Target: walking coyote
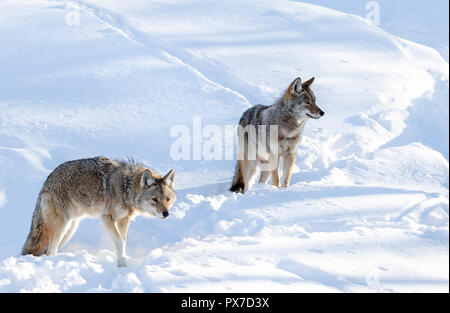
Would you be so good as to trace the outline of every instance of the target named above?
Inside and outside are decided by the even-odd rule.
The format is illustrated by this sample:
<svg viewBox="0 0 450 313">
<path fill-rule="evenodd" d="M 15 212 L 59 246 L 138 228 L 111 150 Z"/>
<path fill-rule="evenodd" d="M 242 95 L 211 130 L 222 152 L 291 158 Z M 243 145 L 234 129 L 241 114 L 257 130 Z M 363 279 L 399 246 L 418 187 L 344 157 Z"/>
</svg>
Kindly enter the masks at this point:
<svg viewBox="0 0 450 313">
<path fill-rule="evenodd" d="M 90 158 L 65 162 L 56 168 L 47 178 L 38 197 L 36 207 L 34 212 L 30 231 L 23 248 L 22 255 L 31 254 L 38 256 L 44 254 L 53 255 L 68 242 L 75 232 L 81 219 L 87 216 L 101 217 L 103 224 L 114 242 L 117 254 L 117 261 L 119 266 L 126 266 L 126 259 L 125 248 L 127 233 L 131 219 L 139 214 L 153 216 L 164 219 L 168 217 L 170 208 L 177 198 L 173 190 L 174 178 L 174 171 L 170 170 L 164 177 L 134 161 L 117 161 L 102 157 Z"/>
</svg>

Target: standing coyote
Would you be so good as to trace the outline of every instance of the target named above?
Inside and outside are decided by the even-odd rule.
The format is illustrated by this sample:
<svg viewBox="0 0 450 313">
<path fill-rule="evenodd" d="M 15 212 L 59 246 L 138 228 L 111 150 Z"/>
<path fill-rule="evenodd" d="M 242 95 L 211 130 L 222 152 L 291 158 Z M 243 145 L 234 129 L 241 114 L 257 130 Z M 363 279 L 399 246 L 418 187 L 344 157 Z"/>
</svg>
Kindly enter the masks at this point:
<svg viewBox="0 0 450 313">
<path fill-rule="evenodd" d="M 270 106 L 257 105 L 245 111 L 240 120 L 238 130 L 238 159 L 232 184 L 230 191 L 245 193 L 249 187 L 249 183 L 255 172 L 259 161 L 261 169 L 260 183 L 266 183 L 271 173 L 273 185 L 280 187 L 280 181 L 278 171 L 281 156 L 283 159 L 283 168 L 281 182 L 281 186 L 285 187 L 289 185 L 295 158 L 295 154 L 301 138 L 303 128 L 308 118 L 318 119 L 325 114 L 315 103 L 316 99 L 310 87 L 314 80 L 314 77 L 303 83 L 299 77 L 293 81 L 280 99 Z M 274 139 L 269 134 L 269 127 L 278 126 L 278 132 Z M 252 147 L 255 152 L 254 157 L 251 156 Z M 258 139 L 265 138 L 263 143 Z"/>
<path fill-rule="evenodd" d="M 170 170 L 163 178 L 151 170 L 133 161 L 117 161 L 102 157 L 90 158 L 65 162 L 56 168 L 47 178 L 38 197 L 36 207 L 34 212 L 30 231 L 23 248 L 22 255 L 31 254 L 38 256 L 44 254 L 53 255 L 68 242 L 76 230 L 81 219 L 86 216 L 101 217 L 103 224 L 114 242 L 117 254 L 118 266 L 126 266 L 125 243 L 130 220 L 140 214 L 154 216 L 164 219 L 168 217 L 170 208 L 177 198 L 173 190 L 174 176 L 174 171 Z"/>
</svg>

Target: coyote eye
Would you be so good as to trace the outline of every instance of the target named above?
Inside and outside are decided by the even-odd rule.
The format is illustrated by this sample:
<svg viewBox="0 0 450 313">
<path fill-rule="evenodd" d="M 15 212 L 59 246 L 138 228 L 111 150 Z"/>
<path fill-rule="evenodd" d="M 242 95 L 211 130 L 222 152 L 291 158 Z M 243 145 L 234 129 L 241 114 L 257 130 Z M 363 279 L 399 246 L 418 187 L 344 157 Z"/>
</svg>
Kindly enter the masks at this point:
<svg viewBox="0 0 450 313">
<path fill-rule="evenodd" d="M 158 199 L 155 197 L 153 197 L 152 200 L 153 201 L 156 203 L 158 202 Z"/>
</svg>

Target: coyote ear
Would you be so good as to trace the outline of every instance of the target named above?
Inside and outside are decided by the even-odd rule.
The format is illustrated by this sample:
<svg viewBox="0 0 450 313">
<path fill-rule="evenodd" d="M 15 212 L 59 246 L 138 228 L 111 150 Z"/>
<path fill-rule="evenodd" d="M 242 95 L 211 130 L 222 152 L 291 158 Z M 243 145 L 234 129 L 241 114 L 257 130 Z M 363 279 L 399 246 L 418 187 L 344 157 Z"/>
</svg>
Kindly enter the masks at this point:
<svg viewBox="0 0 450 313">
<path fill-rule="evenodd" d="M 308 80 L 301 85 L 304 87 L 309 87 L 313 82 L 315 78 L 316 77 L 312 77 L 312 78 Z"/>
<path fill-rule="evenodd" d="M 141 188 L 144 188 L 145 186 L 149 186 L 155 182 L 155 181 L 150 171 L 149 170 L 145 170 L 142 175 L 141 178 L 141 183 L 140 181 Z"/>
<path fill-rule="evenodd" d="M 175 173 L 172 168 L 163 178 L 164 183 L 168 185 L 171 189 L 173 189 L 174 181 L 174 177 Z"/>
<path fill-rule="evenodd" d="M 290 92 L 293 94 L 297 94 L 301 92 L 302 90 L 302 82 L 300 78 L 301 77 L 298 77 L 292 82 L 290 88 Z"/>
<path fill-rule="evenodd" d="M 283 101 L 286 105 L 290 103 L 290 99 L 292 95 L 297 95 L 301 93 L 302 89 L 302 83 L 300 77 L 299 77 L 292 81 L 291 83 L 285 92 L 283 96 Z"/>
</svg>

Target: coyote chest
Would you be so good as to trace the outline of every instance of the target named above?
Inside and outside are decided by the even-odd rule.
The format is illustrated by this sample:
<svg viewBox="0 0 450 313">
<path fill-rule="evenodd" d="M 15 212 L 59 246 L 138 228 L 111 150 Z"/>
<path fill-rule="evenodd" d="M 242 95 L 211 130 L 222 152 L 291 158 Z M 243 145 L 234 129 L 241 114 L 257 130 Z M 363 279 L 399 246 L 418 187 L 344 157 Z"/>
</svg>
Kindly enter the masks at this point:
<svg viewBox="0 0 450 313">
<path fill-rule="evenodd" d="M 299 122 L 296 126 L 292 127 L 293 126 L 286 127 L 283 125 L 279 125 L 278 144 L 278 150 L 279 148 L 278 154 L 283 155 L 294 154 L 300 142 L 302 133 L 306 120 L 304 120 Z"/>
</svg>

